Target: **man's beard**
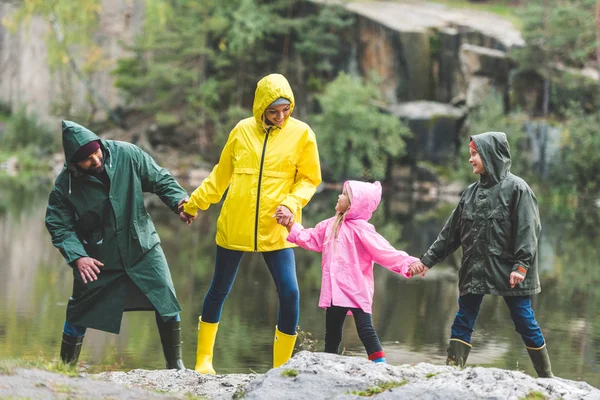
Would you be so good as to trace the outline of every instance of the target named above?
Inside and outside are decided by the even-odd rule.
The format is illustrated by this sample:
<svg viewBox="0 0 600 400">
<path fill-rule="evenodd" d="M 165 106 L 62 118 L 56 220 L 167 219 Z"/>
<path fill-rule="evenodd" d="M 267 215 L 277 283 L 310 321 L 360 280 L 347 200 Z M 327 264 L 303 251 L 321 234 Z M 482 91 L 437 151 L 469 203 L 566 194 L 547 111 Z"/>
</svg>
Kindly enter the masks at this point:
<svg viewBox="0 0 600 400">
<path fill-rule="evenodd" d="M 78 165 L 76 165 L 76 168 L 83 173 L 90 175 L 101 173 L 104 171 L 104 165 L 105 167 L 104 159 L 103 159 L 98 167 L 91 167 L 87 169 L 82 168 Z"/>
</svg>

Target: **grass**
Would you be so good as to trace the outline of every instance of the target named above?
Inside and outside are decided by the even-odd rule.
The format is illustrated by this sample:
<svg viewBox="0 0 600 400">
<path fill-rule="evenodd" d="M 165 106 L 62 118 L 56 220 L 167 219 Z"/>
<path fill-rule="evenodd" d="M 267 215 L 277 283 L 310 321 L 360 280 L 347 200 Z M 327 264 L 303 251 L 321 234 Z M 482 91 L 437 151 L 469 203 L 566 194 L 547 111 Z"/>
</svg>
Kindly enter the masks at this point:
<svg viewBox="0 0 600 400">
<path fill-rule="evenodd" d="M 298 375 L 298 371 L 294 369 L 285 369 L 281 374 L 281 376 L 288 377 L 297 377 Z"/>
<path fill-rule="evenodd" d="M 0 375 L 13 375 L 16 373 L 16 369 L 20 368 L 31 369 L 39 369 L 51 372 L 58 373 L 69 376 L 78 376 L 79 373 L 76 367 L 64 363 L 60 361 L 32 360 L 9 359 L 7 360 L 0 360 Z"/>
<path fill-rule="evenodd" d="M 357 395 L 363 397 L 370 397 L 374 395 L 380 394 L 388 390 L 402 386 L 407 384 L 409 380 L 405 380 L 401 381 L 396 381 L 382 382 L 378 384 L 363 391 L 349 391 L 345 394 L 352 394 Z"/>
<path fill-rule="evenodd" d="M 516 29 L 521 27 L 521 21 L 514 9 L 519 8 L 513 4 L 512 5 L 510 0 L 506 0 L 502 2 L 486 3 L 488 2 L 477 3 L 473 3 L 466 0 L 428 0 L 431 2 L 442 4 L 455 8 L 467 8 L 472 10 L 489 12 L 503 17 L 515 24 Z"/>
<path fill-rule="evenodd" d="M 526 396 L 521 398 L 520 400 L 544 400 L 548 398 L 542 393 L 537 391 L 536 391 L 530 391 Z"/>
<path fill-rule="evenodd" d="M 427 375 L 426 373 L 426 378 L 428 379 L 433 377 L 439 374 L 440 373 L 428 373 Z"/>
</svg>

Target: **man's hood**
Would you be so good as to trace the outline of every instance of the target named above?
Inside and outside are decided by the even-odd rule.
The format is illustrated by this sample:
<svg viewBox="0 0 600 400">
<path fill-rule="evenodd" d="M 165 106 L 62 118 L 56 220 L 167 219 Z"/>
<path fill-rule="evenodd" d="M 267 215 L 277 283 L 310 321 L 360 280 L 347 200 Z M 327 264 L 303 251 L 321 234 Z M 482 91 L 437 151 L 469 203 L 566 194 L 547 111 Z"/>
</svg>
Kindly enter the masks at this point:
<svg viewBox="0 0 600 400">
<path fill-rule="evenodd" d="M 369 220 L 381 201 L 382 189 L 380 182 L 377 181 L 373 183 L 349 180 L 344 183 L 344 187 L 349 194 L 351 201 L 350 209 L 347 211 L 345 219 L 347 220 L 358 219 Z"/>
<path fill-rule="evenodd" d="M 281 97 L 288 99 L 290 102 L 290 112 L 284 124 L 284 126 L 293 111 L 295 103 L 293 92 L 286 78 L 280 74 L 270 74 L 259 81 L 256 88 L 253 106 L 253 114 L 257 122 L 261 125 L 263 124 L 262 117 L 267 107 L 277 99 Z"/>
<path fill-rule="evenodd" d="M 501 132 L 488 132 L 476 135 L 471 137 L 486 169 L 486 173 L 481 176 L 481 183 L 486 187 L 492 186 L 504 179 L 510 170 L 511 164 L 511 156 L 508 141 L 505 133 Z"/>
<path fill-rule="evenodd" d="M 88 129 L 72 121 L 62 121 L 62 140 L 66 164 L 69 164 L 72 157 L 81 147 L 93 141 L 99 141 L 100 139 L 97 135 Z"/>
</svg>

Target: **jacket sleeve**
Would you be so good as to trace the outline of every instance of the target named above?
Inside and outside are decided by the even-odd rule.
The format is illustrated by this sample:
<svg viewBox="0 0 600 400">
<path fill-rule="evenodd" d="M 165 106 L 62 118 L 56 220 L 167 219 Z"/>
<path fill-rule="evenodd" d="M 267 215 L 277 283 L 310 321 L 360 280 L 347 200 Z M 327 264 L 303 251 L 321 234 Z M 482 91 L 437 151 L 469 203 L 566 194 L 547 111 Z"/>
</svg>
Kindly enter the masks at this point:
<svg viewBox="0 0 600 400">
<path fill-rule="evenodd" d="M 192 194 L 188 203 L 184 204 L 184 211 L 188 214 L 195 216 L 198 209 L 205 210 L 212 204 L 218 203 L 226 190 L 230 183 L 233 172 L 232 152 L 236 129 L 234 128 L 231 132 L 227 142 L 221 153 L 219 161 L 214 167 L 210 174 Z"/>
<path fill-rule="evenodd" d="M 317 252 L 322 252 L 328 223 L 329 220 L 325 220 L 316 225 L 315 228 L 304 228 L 298 223 L 294 224 L 287 238 L 287 241 L 296 244 L 305 249 Z"/>
<path fill-rule="evenodd" d="M 73 212 L 68 209 L 61 196 L 56 190 L 52 190 L 50 196 L 45 218 L 45 223 L 52 239 L 52 243 L 61 253 L 67 264 L 71 265 L 72 262 L 79 258 L 88 256 L 81 242 L 75 232 L 74 217 Z"/>
<path fill-rule="evenodd" d="M 155 162 L 153 158 L 140 148 L 135 146 L 137 154 L 138 166 L 138 171 L 141 180 L 143 192 L 155 193 L 173 212 L 177 212 L 179 201 L 188 196 L 186 192 L 166 169 L 161 167 Z"/>
<path fill-rule="evenodd" d="M 290 209 L 295 215 L 305 206 L 312 197 L 316 191 L 317 186 L 321 183 L 321 172 L 318 151 L 315 134 L 308 127 L 308 138 L 303 147 L 297 166 L 295 181 L 291 191 L 281 204 Z"/>
<path fill-rule="evenodd" d="M 514 243 L 514 261 L 513 270 L 525 275 L 534 262 L 538 247 L 538 241 L 541 231 L 541 226 L 537 201 L 530 189 L 519 191 L 519 195 L 516 200 L 515 207 L 512 213 L 512 220 Z"/>
<path fill-rule="evenodd" d="M 438 263 L 444 260 L 449 255 L 456 251 L 460 245 L 460 217 L 462 209 L 462 202 L 459 202 L 459 205 L 454 209 L 435 241 L 421 258 L 421 260 L 427 267 L 431 268 Z"/>
<path fill-rule="evenodd" d="M 410 256 L 406 252 L 395 249 L 381 234 L 377 233 L 373 225 L 367 223 L 363 225 L 359 231 L 359 236 L 362 246 L 370 255 L 372 260 L 376 263 L 388 269 L 405 277 L 410 278 L 411 276 L 408 272 L 409 266 L 420 259 Z"/>
</svg>

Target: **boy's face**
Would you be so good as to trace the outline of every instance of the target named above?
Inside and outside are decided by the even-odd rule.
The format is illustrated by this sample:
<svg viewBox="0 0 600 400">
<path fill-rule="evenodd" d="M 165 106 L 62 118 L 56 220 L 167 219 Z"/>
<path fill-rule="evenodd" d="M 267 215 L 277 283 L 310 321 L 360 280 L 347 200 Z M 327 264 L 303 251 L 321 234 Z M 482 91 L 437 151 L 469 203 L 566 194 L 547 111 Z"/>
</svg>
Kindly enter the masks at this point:
<svg viewBox="0 0 600 400">
<path fill-rule="evenodd" d="M 477 150 L 476 150 L 471 147 L 469 147 L 470 153 L 469 163 L 471 164 L 473 169 L 473 173 L 481 175 L 482 174 L 486 171 L 480 155 Z"/>
<path fill-rule="evenodd" d="M 340 213 L 343 213 L 347 211 L 350 206 L 350 203 L 349 198 L 347 194 L 346 189 L 344 189 L 343 193 L 338 196 L 338 201 L 336 205 L 335 210 Z"/>
</svg>

